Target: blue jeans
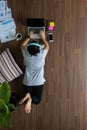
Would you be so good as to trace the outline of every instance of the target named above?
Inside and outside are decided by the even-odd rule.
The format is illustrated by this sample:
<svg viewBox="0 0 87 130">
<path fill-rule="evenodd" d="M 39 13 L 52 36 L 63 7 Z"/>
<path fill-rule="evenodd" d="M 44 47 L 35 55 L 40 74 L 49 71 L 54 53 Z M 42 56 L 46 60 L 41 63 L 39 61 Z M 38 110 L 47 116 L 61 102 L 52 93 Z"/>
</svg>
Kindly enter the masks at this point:
<svg viewBox="0 0 87 130">
<path fill-rule="evenodd" d="M 32 86 L 29 86 L 23 85 L 23 90 L 24 96 L 26 93 L 30 93 L 32 99 L 32 103 L 37 104 L 39 104 L 41 100 L 43 90 L 43 86 L 45 85 Z"/>
</svg>

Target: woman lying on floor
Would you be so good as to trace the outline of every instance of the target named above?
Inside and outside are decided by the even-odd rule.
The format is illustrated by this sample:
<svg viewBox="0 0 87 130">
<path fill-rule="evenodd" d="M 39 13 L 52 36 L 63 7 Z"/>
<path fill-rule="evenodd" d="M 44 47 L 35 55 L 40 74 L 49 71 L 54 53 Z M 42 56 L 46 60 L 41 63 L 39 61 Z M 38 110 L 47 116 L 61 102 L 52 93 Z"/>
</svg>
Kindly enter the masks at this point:
<svg viewBox="0 0 87 130">
<path fill-rule="evenodd" d="M 19 104 L 21 104 L 25 102 L 26 100 L 25 108 L 25 112 L 28 113 L 31 111 L 31 105 L 32 103 L 37 104 L 39 104 L 41 100 L 44 84 L 45 80 L 44 75 L 44 71 L 45 59 L 47 55 L 49 49 L 49 45 L 45 38 L 45 32 L 41 30 L 39 34 L 40 37 L 43 43 L 44 46 L 43 49 L 37 39 L 36 41 L 34 38 L 34 34 L 31 30 L 29 37 L 29 38 L 26 39 L 21 45 L 21 50 L 24 58 L 25 68 L 25 72 L 23 82 L 23 86 L 24 98 L 22 98 L 19 102 Z M 34 40 L 31 40 L 32 39 Z"/>
</svg>

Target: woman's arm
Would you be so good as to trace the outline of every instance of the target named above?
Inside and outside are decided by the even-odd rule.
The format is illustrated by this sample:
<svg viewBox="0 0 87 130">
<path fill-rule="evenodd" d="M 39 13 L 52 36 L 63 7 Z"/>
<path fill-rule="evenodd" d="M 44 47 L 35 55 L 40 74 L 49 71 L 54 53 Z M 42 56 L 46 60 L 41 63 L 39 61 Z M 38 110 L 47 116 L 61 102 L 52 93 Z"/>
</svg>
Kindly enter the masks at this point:
<svg viewBox="0 0 87 130">
<path fill-rule="evenodd" d="M 33 31 L 30 31 L 30 35 L 29 33 L 30 38 L 26 38 L 22 43 L 21 45 L 21 49 L 24 49 L 29 42 L 31 38 L 32 39 L 34 36 L 34 35 Z"/>
<path fill-rule="evenodd" d="M 30 38 L 26 38 L 22 43 L 20 47 L 21 47 L 21 50 L 24 49 L 29 42 L 30 40 Z"/>
<path fill-rule="evenodd" d="M 45 38 L 45 34 L 43 30 L 41 30 L 39 34 L 41 38 L 44 45 L 45 45 L 44 48 L 45 49 L 48 51 L 49 49 L 49 45 Z"/>
</svg>

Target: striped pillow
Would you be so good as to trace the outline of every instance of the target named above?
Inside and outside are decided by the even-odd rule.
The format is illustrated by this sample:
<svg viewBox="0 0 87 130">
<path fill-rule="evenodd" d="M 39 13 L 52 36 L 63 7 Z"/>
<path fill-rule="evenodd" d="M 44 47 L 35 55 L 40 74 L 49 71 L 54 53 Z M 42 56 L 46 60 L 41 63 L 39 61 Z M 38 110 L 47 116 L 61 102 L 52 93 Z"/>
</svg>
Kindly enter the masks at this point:
<svg viewBox="0 0 87 130">
<path fill-rule="evenodd" d="M 9 49 L 8 48 L 0 54 L 0 83 L 4 82 L 5 81 L 10 82 L 21 75 L 22 74 L 23 74 L 22 70 L 21 70 L 15 61 Z"/>
</svg>

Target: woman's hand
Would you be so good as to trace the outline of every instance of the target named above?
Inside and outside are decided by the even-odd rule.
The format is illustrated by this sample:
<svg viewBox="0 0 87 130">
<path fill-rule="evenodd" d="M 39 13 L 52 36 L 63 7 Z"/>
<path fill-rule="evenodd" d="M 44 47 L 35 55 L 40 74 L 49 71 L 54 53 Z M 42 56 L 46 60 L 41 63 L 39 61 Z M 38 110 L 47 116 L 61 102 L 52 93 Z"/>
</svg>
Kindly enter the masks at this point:
<svg viewBox="0 0 87 130">
<path fill-rule="evenodd" d="M 31 40 L 32 39 L 34 38 L 34 32 L 32 31 L 31 30 L 29 35 Z"/>
<path fill-rule="evenodd" d="M 44 30 L 40 30 L 39 35 L 41 38 L 45 38 L 45 31 Z"/>
</svg>

